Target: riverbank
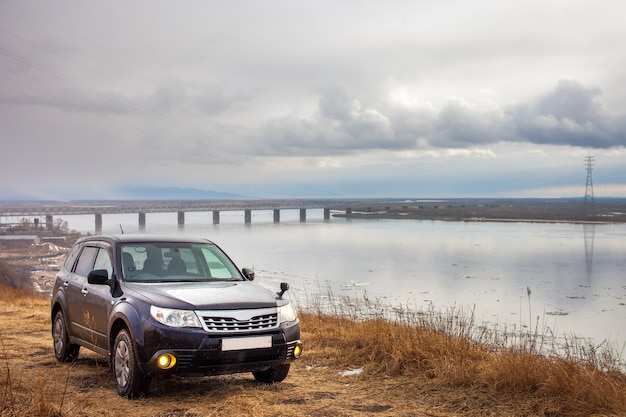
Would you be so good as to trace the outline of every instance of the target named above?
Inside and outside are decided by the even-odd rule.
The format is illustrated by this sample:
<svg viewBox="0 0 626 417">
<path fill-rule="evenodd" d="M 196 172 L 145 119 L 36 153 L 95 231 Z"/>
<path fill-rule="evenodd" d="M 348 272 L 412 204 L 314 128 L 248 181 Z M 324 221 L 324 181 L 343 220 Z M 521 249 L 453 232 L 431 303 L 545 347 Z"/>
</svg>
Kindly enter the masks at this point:
<svg viewBox="0 0 626 417">
<path fill-rule="evenodd" d="M 518 199 L 458 200 L 449 200 L 416 202 L 394 202 L 383 207 L 364 204 L 358 207 L 353 208 L 351 212 L 333 214 L 334 217 L 369 219 L 399 219 L 457 221 L 526 222 L 573 223 L 595 224 L 618 223 L 626 223 L 626 199 L 599 199 L 586 203 L 581 199 Z"/>
</svg>

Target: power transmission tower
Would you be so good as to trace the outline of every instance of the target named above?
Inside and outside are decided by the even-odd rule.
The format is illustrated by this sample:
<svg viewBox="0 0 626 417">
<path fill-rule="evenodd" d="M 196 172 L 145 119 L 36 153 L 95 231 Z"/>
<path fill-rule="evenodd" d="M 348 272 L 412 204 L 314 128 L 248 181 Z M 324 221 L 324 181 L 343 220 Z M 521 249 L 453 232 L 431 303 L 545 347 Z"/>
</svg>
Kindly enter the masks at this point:
<svg viewBox="0 0 626 417">
<path fill-rule="evenodd" d="M 585 194 L 584 201 L 584 214 L 586 215 L 595 212 L 595 201 L 594 196 L 593 185 L 592 172 L 594 164 L 594 156 L 587 156 L 585 159 L 587 174 Z"/>
</svg>

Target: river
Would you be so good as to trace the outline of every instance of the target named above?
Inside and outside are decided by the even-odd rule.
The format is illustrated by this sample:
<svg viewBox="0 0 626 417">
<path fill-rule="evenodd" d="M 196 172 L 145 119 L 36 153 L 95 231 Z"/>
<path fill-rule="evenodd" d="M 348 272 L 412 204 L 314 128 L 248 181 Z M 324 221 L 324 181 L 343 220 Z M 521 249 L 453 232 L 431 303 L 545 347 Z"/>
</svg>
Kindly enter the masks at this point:
<svg viewBox="0 0 626 417">
<path fill-rule="evenodd" d="M 282 210 L 280 223 L 274 224 L 272 211 L 253 211 L 252 223 L 245 226 L 243 212 L 222 212 L 219 225 L 212 225 L 212 212 L 187 213 L 184 227 L 177 226 L 176 213 L 146 214 L 146 233 L 179 233 L 207 237 L 222 247 L 240 267 L 255 268 L 258 283 L 277 290 L 280 282 L 285 281 L 291 285 L 290 297 L 302 307 L 318 301 L 331 292 L 335 298 L 361 299 L 364 295 L 382 305 L 423 310 L 429 308 L 473 311 L 476 321 L 514 328 L 538 329 L 558 337 L 563 335 L 587 338 L 597 344 L 605 341 L 622 349 L 626 342 L 626 224 L 589 225 L 565 223 L 483 222 L 455 222 L 408 220 L 349 220 L 339 217 L 324 222 L 322 210 L 307 210 L 307 222 L 300 223 L 298 210 Z M 103 215 L 103 233 L 138 232 L 137 215 Z M 94 216 L 68 216 L 63 218 L 71 229 L 94 233 Z"/>
</svg>

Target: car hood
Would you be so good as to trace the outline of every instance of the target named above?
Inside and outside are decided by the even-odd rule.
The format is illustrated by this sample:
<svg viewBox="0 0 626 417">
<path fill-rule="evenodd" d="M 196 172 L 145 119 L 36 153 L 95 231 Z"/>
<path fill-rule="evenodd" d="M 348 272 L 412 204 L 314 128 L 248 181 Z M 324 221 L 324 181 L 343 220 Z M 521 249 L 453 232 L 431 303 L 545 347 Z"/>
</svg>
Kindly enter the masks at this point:
<svg viewBox="0 0 626 417">
<path fill-rule="evenodd" d="M 204 310 L 247 309 L 273 307 L 277 306 L 277 297 L 275 293 L 257 284 L 247 281 L 219 281 L 215 282 L 193 282 L 171 283 L 127 283 L 127 288 L 131 289 L 147 299 L 154 305 L 161 307 L 170 308 Z"/>
</svg>

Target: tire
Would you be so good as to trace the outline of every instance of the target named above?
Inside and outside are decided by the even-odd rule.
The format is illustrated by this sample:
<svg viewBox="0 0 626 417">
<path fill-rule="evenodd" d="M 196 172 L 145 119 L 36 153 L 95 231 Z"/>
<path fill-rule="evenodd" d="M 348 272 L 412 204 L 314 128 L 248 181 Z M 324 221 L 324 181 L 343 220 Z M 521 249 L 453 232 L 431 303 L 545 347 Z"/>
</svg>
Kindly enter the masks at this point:
<svg viewBox="0 0 626 417">
<path fill-rule="evenodd" d="M 283 364 L 268 369 L 263 371 L 259 371 L 253 372 L 253 376 L 257 381 L 267 383 L 281 382 L 287 377 L 290 368 L 290 364 Z"/>
<path fill-rule="evenodd" d="M 139 397 L 147 394 L 150 386 L 151 378 L 143 374 L 139 368 L 133 342 L 128 330 L 124 329 L 118 333 L 114 343 L 112 355 L 112 367 L 117 391 L 120 396 L 125 396 L 130 399 Z"/>
<path fill-rule="evenodd" d="M 72 362 L 78 355 L 80 346 L 75 344 L 70 343 L 63 311 L 59 310 L 55 315 L 52 327 L 53 344 L 55 357 L 60 362 Z"/>
</svg>

